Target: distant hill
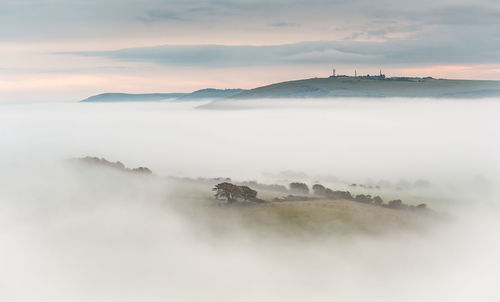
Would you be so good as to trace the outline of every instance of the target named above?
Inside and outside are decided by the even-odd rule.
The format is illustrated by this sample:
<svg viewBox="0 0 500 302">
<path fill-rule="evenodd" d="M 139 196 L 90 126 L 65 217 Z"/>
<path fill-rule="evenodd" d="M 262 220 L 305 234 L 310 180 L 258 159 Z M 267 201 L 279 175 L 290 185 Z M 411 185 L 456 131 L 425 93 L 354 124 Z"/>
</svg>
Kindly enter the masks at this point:
<svg viewBox="0 0 500 302">
<path fill-rule="evenodd" d="M 277 83 L 248 90 L 238 89 L 215 89 L 211 88 L 199 90 L 191 93 L 163 93 L 141 94 L 109 93 L 101 94 L 87 98 L 81 102 L 137 102 L 160 101 L 191 101 L 207 99 L 215 100 L 228 99 L 284 98 L 323 98 L 346 97 L 374 97 L 378 98 L 395 97 L 418 97 L 441 98 L 471 98 L 500 97 L 500 81 L 436 79 L 432 78 L 398 77 L 387 78 L 379 76 L 362 76 L 358 77 L 338 76 L 337 77 L 304 79 Z"/>
<path fill-rule="evenodd" d="M 109 161 L 104 158 L 93 157 L 87 156 L 88 157 L 68 159 L 68 162 L 71 163 L 91 165 L 99 167 L 108 168 L 124 172 L 137 173 L 135 174 L 153 175 L 152 171 L 146 167 L 128 168 L 122 163 L 120 161 L 114 162 Z"/>
<path fill-rule="evenodd" d="M 181 96 L 176 99 L 180 101 L 185 100 L 213 99 L 215 99 L 231 97 L 237 95 L 246 90 L 240 89 L 219 89 L 207 88 L 209 89 L 204 89 L 200 90 L 187 94 Z"/>
<path fill-rule="evenodd" d="M 245 91 L 242 89 L 218 89 L 208 88 L 189 93 L 161 93 L 139 94 L 113 93 L 106 93 L 92 96 L 80 102 L 141 102 L 164 101 L 189 101 L 207 99 L 217 99 L 230 97 Z"/>
<path fill-rule="evenodd" d="M 103 94 L 95 95 L 81 101 L 82 102 L 124 102 L 151 101 L 174 100 L 187 94 L 181 93 L 161 93 L 139 94 L 115 93 L 105 93 Z"/>
<path fill-rule="evenodd" d="M 233 97 L 240 99 L 271 98 L 313 98 L 336 97 L 424 97 L 443 98 L 447 97 L 460 98 L 500 97 L 500 81 L 455 80 L 426 78 L 384 78 L 376 76 L 368 77 L 353 77 L 339 76 L 341 77 L 320 78 L 316 78 L 284 82 L 278 83 L 241 92 Z"/>
</svg>

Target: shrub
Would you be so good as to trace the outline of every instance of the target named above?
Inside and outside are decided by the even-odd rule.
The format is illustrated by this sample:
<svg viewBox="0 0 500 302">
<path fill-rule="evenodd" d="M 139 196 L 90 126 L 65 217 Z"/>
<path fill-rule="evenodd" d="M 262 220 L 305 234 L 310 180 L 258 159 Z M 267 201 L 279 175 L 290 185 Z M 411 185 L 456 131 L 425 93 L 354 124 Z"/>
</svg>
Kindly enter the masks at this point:
<svg viewBox="0 0 500 302">
<path fill-rule="evenodd" d="M 312 188 L 314 195 L 323 196 L 325 195 L 325 191 L 326 189 L 323 185 L 319 184 L 314 184 Z"/>
<path fill-rule="evenodd" d="M 257 191 L 254 190 L 247 186 L 240 186 L 240 188 L 242 191 L 242 196 L 245 201 L 255 201 L 257 198 Z"/>
<path fill-rule="evenodd" d="M 290 190 L 291 192 L 299 194 L 309 194 L 309 190 L 308 186 L 304 183 L 303 183 L 294 182 L 289 184 Z"/>
<path fill-rule="evenodd" d="M 372 203 L 373 199 L 372 201 L 371 195 L 367 195 L 359 194 L 361 195 L 357 195 L 354 199 L 356 201 L 364 203 Z"/>
<path fill-rule="evenodd" d="M 382 205 L 383 203 L 383 199 L 379 196 L 375 196 L 373 199 L 373 203 L 376 205 Z"/>
<path fill-rule="evenodd" d="M 398 199 L 399 200 L 393 200 L 388 202 L 388 207 L 390 208 L 397 209 L 401 209 L 403 205 L 402 201 Z"/>
<path fill-rule="evenodd" d="M 427 209 L 427 205 L 424 203 L 417 205 L 417 209 Z"/>
<path fill-rule="evenodd" d="M 328 199 L 337 200 L 353 200 L 353 198 L 350 192 L 346 191 L 334 191 L 328 188 L 325 191 L 325 195 Z"/>
</svg>

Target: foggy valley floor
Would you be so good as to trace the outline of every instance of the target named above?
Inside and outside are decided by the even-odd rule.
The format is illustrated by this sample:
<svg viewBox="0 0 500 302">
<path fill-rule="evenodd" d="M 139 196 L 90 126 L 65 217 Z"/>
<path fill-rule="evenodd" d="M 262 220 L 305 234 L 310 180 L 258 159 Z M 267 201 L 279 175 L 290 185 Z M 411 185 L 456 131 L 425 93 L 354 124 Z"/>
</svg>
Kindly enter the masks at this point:
<svg viewBox="0 0 500 302">
<path fill-rule="evenodd" d="M 0 268 L 0 299 L 7 301 L 230 301 L 281 300 L 296 301 L 494 301 L 498 296 L 497 283 L 500 264 L 496 256 L 500 250 L 498 192 L 500 146 L 494 138 L 500 124 L 496 117 L 499 107 L 497 100 L 379 100 L 348 99 L 331 101 L 243 102 L 209 110 L 196 109 L 200 104 L 55 104 L 0 104 Z M 230 206 L 214 198 L 212 190 L 214 177 L 230 177 L 232 182 L 287 185 L 291 182 L 319 183 L 334 189 L 381 196 L 386 200 L 399 199 L 414 206 L 422 202 L 443 216 L 434 216 L 341 200 L 272 201 L 289 193 L 257 189 L 265 203 L 240 203 Z M 141 175 L 101 167 L 69 166 L 65 160 L 89 155 L 123 162 L 128 168 L 149 167 L 154 175 Z"/>
</svg>

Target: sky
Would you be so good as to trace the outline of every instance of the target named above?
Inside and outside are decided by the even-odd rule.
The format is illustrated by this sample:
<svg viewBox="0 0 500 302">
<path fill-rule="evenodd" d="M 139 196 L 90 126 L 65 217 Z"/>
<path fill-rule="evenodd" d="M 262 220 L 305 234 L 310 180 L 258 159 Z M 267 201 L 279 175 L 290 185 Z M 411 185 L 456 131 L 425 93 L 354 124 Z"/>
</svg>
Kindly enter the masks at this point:
<svg viewBox="0 0 500 302">
<path fill-rule="evenodd" d="M 250 88 L 286 80 L 328 76 L 334 66 L 339 74 L 373 74 L 382 69 L 388 76 L 429 76 L 445 78 L 500 80 L 500 2 L 493 0 L 424 0 L 420 1 L 392 0 L 371 1 L 367 0 L 235 0 L 176 1 L 156 0 L 0 0 L 0 100 L 55 100 L 74 101 L 103 92 L 188 92 L 204 88 Z"/>
</svg>

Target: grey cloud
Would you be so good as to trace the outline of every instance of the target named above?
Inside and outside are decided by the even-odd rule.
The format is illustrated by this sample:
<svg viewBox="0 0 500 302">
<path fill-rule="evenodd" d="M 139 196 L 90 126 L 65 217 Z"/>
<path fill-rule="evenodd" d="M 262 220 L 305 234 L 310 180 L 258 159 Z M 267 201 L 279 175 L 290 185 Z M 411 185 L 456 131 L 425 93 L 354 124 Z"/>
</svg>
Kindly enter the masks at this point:
<svg viewBox="0 0 500 302">
<path fill-rule="evenodd" d="M 172 3 L 166 9 L 163 3 L 153 5 L 154 9 L 145 10 L 143 15 L 136 18 L 139 20 L 149 22 L 155 22 L 170 21 L 174 20 L 179 21 L 194 21 L 201 22 L 206 19 L 211 19 L 211 17 L 223 17 L 233 15 L 241 15 L 247 12 L 262 8 L 262 4 L 256 3 L 249 3 L 234 1 L 207 1 L 201 2 L 186 1 L 179 3 Z"/>
<path fill-rule="evenodd" d="M 296 27 L 300 26 L 299 24 L 295 23 L 285 22 L 281 21 L 279 22 L 274 22 L 269 24 L 270 27 Z"/>
<path fill-rule="evenodd" d="M 72 0 L 48 2 L 39 0 L 25 1 L 8 1 L 0 2 L 0 12 L 4 14 L 0 20 L 0 41 L 40 39 L 112 39 L 122 34 L 131 40 L 146 36 L 159 36 L 175 30 L 193 39 L 207 32 L 208 25 L 221 36 L 234 36 L 240 33 L 256 38 L 250 42 L 258 42 L 262 32 L 266 31 L 266 40 L 272 35 L 296 26 L 301 26 L 301 36 L 295 39 L 308 39 L 308 33 L 316 39 L 339 37 L 339 42 L 315 42 L 275 46 L 253 47 L 247 46 L 235 47 L 211 45 L 188 46 L 169 46 L 88 53 L 84 54 L 109 57 L 119 60 L 149 61 L 167 65 L 192 66 L 230 66 L 280 64 L 301 64 L 334 60 L 346 62 L 374 59 L 389 63 L 393 62 L 420 63 L 440 60 L 444 63 L 471 62 L 498 62 L 497 50 L 500 46 L 500 6 L 493 0 L 468 0 L 452 1 L 426 0 L 416 1 L 402 0 L 398 1 L 390 0 L 371 1 L 367 0 L 287 0 L 254 1 L 246 0 L 210 0 L 192 1 L 137 0 L 81 1 Z M 375 40 L 383 42 L 351 43 L 357 40 Z M 406 40 L 395 40 L 395 36 L 404 38 Z M 177 22 L 174 28 L 169 22 Z M 146 27 L 144 23 L 156 23 Z"/>
<path fill-rule="evenodd" d="M 141 16 L 137 18 L 138 20 L 146 22 L 152 22 L 162 20 L 188 21 L 186 20 L 188 20 L 182 13 L 171 11 L 145 11 L 146 16 Z"/>
<path fill-rule="evenodd" d="M 110 51 L 84 52 L 70 53 L 80 55 L 105 57 L 121 61 L 137 61 L 150 62 L 170 66 L 230 67 L 278 65 L 347 63 L 354 64 L 418 64 L 441 63 L 447 64 L 460 63 L 500 63 L 500 53 L 490 50 L 500 43 L 500 38 L 484 42 L 481 37 L 467 37 L 471 41 L 464 46 L 461 40 L 443 31 L 442 36 L 417 37 L 407 40 L 391 40 L 383 42 L 331 41 L 306 42 L 291 44 L 259 46 L 196 45 L 183 46 L 179 45 L 170 45 L 141 48 L 133 48 Z"/>
<path fill-rule="evenodd" d="M 204 45 L 181 46 L 177 45 L 169 46 L 162 46 L 142 48 L 134 48 L 111 51 L 71 53 L 80 55 L 93 56 L 100 56 L 122 61 L 138 61 L 153 62 L 159 64 L 171 66 L 192 66 L 215 67 L 229 67 L 252 66 L 275 64 L 302 64 L 319 63 L 325 61 L 336 59 L 340 59 L 347 61 L 362 59 L 366 61 L 371 56 L 366 54 L 357 54 L 350 52 L 345 52 L 336 49 L 337 42 L 306 42 L 304 43 L 282 45 L 250 46 Z"/>
</svg>

